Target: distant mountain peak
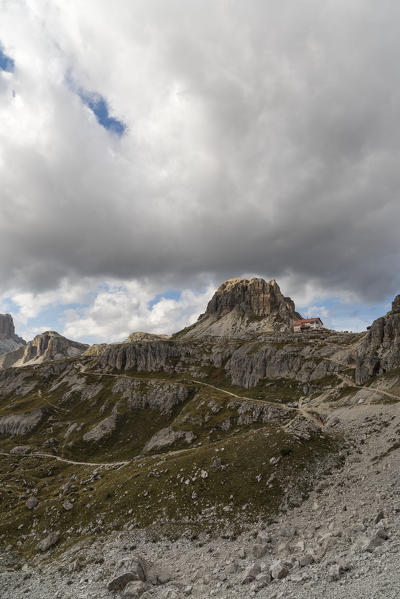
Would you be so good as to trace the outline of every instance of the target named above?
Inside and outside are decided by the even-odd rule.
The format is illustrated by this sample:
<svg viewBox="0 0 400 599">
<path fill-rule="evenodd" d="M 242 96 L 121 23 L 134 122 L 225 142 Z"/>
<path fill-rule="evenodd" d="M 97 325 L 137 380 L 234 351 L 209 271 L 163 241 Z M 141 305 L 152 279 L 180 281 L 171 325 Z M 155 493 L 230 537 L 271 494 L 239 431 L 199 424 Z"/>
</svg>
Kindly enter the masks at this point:
<svg viewBox="0 0 400 599">
<path fill-rule="evenodd" d="M 7 352 L 12 351 L 26 344 L 25 340 L 15 334 L 15 328 L 13 318 L 11 314 L 0 314 L 0 354 L 3 354 Z"/>
</svg>

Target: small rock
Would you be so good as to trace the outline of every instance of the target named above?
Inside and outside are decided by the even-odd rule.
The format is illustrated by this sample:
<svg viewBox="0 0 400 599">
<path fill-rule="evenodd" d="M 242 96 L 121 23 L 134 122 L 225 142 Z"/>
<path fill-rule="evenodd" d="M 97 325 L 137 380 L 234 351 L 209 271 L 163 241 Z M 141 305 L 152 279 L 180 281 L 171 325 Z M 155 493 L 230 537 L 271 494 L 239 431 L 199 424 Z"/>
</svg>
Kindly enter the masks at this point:
<svg viewBox="0 0 400 599">
<path fill-rule="evenodd" d="M 289 571 L 288 566 L 287 568 L 287 563 L 280 560 L 277 561 L 271 565 L 270 570 L 271 577 L 276 580 L 284 578 L 288 575 Z"/>
<path fill-rule="evenodd" d="M 244 577 L 242 581 L 242 584 L 247 584 L 255 580 L 256 576 L 261 572 L 261 567 L 259 563 L 255 562 L 249 566 L 244 575 Z"/>
<path fill-rule="evenodd" d="M 59 532 L 52 532 L 44 539 L 37 545 L 37 549 L 43 552 L 47 551 L 47 550 L 53 546 L 58 543 L 60 536 Z"/>
<path fill-rule="evenodd" d="M 339 580 L 343 572 L 342 569 L 339 564 L 333 564 L 329 569 L 328 573 L 328 577 L 330 581 L 335 581 Z"/>
<path fill-rule="evenodd" d="M 266 555 L 268 548 L 268 546 L 263 544 L 255 544 L 253 548 L 253 554 L 256 559 L 258 559 Z"/>
<path fill-rule="evenodd" d="M 70 501 L 66 500 L 65 500 L 62 505 L 62 508 L 63 506 L 64 510 L 69 511 L 73 509 L 73 505 Z"/>
<path fill-rule="evenodd" d="M 312 564 L 314 561 L 314 557 L 309 553 L 305 553 L 305 554 L 299 557 L 299 566 L 301 567 L 305 567 Z"/>
<path fill-rule="evenodd" d="M 133 581 L 128 583 L 125 587 L 124 592 L 121 599 L 139 599 L 147 589 L 147 585 L 142 581 Z"/>
<path fill-rule="evenodd" d="M 25 505 L 30 510 L 34 509 L 39 503 L 38 499 L 34 496 L 32 496 L 28 498 Z"/>
<path fill-rule="evenodd" d="M 107 587 L 109 591 L 121 591 L 125 589 L 129 582 L 137 581 L 136 575 L 132 572 L 127 572 L 116 577 L 110 581 Z"/>
</svg>

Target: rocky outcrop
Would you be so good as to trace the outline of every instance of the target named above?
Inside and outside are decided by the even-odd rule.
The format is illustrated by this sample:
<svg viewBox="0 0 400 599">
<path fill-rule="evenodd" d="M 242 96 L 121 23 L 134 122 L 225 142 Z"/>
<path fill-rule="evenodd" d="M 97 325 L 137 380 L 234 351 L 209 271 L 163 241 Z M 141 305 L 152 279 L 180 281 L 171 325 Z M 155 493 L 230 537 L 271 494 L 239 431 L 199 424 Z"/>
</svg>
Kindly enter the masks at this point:
<svg viewBox="0 0 400 599">
<path fill-rule="evenodd" d="M 357 384 L 363 384 L 372 376 L 381 374 L 390 370 L 400 367 L 400 294 L 392 301 L 392 309 L 386 316 L 376 319 L 366 335 L 360 343 L 356 355 L 356 365 L 355 378 Z"/>
<path fill-rule="evenodd" d="M 44 417 L 44 411 L 39 409 L 28 413 L 16 414 L 11 414 L 0 417 L 0 435 L 23 436 L 32 431 L 37 427 Z"/>
<path fill-rule="evenodd" d="M 219 368 L 223 367 L 226 374 L 234 385 L 249 388 L 253 387 L 263 379 L 290 379 L 305 383 L 316 381 L 334 373 L 345 370 L 346 364 L 350 359 L 350 352 L 341 351 L 340 362 L 329 358 L 337 353 L 333 346 L 320 347 L 299 343 L 290 343 L 289 337 L 286 341 L 277 341 L 273 335 L 269 341 L 208 346 L 196 340 L 182 342 L 178 339 L 173 342 L 161 342 L 137 344 L 120 344 L 106 350 L 99 360 L 99 368 L 106 371 L 115 370 L 177 373 L 194 372 L 194 378 L 201 378 L 202 369 Z M 118 383 L 118 385 L 128 385 L 128 383 Z M 283 339 L 282 335 L 277 339 Z"/>
<path fill-rule="evenodd" d="M 15 329 L 12 316 L 9 314 L 0 314 L 0 339 L 7 339 L 12 338 L 15 334 Z"/>
<path fill-rule="evenodd" d="M 127 405 L 130 411 L 135 410 L 150 409 L 164 415 L 170 415 L 176 406 L 180 405 L 188 399 L 190 394 L 189 387 L 181 384 L 161 382 L 162 381 L 149 381 L 145 383 L 137 380 L 125 378 L 119 378 L 116 382 L 112 389 L 113 394 L 120 393 L 123 399 L 127 399 Z"/>
<path fill-rule="evenodd" d="M 0 354 L 2 354 L 15 350 L 19 347 L 25 345 L 26 342 L 22 338 L 15 334 L 15 329 L 13 319 L 10 314 L 0 314 Z"/>
<path fill-rule="evenodd" d="M 21 347 L 14 351 L 6 353 L 0 357 L 0 368 L 4 368 L 36 364 L 69 357 L 76 357 L 83 353 L 89 346 L 81 343 L 69 340 L 56 332 L 52 331 L 48 331 L 38 335 L 30 342 L 23 347 Z"/>
<path fill-rule="evenodd" d="M 112 414 L 108 417 L 103 420 L 94 427 L 83 436 L 83 441 L 88 442 L 98 442 L 104 439 L 109 437 L 113 434 L 116 429 L 118 417 L 118 413 L 117 410 L 113 410 Z"/>
<path fill-rule="evenodd" d="M 224 282 L 217 290 L 208 305 L 205 313 L 201 315 L 195 324 L 178 333 L 179 337 L 189 339 L 213 336 L 244 338 L 249 338 L 265 332 L 282 331 L 290 331 L 294 320 L 301 318 L 300 314 L 296 312 L 294 302 L 288 297 L 284 297 L 276 281 L 272 280 L 268 282 L 260 278 L 245 279 L 235 278 Z"/>
<path fill-rule="evenodd" d="M 180 345 L 169 341 L 160 341 L 157 342 L 125 343 L 107 347 L 99 359 L 99 365 L 101 369 L 129 370 L 134 369 L 140 371 L 155 372 L 164 370 L 168 370 L 168 364 L 171 364 L 171 372 L 173 369 L 173 364 L 181 357 L 182 349 Z"/>
<path fill-rule="evenodd" d="M 130 343 L 144 341 L 152 341 L 170 339 L 171 335 L 162 334 L 158 335 L 149 333 L 141 332 L 132 332 L 123 343 Z"/>
<path fill-rule="evenodd" d="M 189 445 L 194 441 L 196 437 L 192 431 L 175 430 L 170 426 L 157 432 L 147 443 L 144 448 L 144 452 L 147 453 L 151 451 L 157 451 L 169 448 L 179 442 L 183 442 Z"/>
</svg>

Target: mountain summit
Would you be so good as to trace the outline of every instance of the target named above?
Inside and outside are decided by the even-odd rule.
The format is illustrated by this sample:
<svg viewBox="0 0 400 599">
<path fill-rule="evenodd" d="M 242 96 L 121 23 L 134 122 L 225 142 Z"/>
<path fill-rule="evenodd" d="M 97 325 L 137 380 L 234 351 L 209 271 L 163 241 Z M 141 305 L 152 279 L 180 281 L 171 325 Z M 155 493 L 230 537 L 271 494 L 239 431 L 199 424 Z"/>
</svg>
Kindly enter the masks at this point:
<svg viewBox="0 0 400 599">
<path fill-rule="evenodd" d="M 294 320 L 301 319 L 301 315 L 295 311 L 295 305 L 292 299 L 283 295 L 278 284 L 275 280 L 267 281 L 261 278 L 232 278 L 221 284 L 208 304 L 206 312 L 200 316 L 195 324 L 183 330 L 180 334 L 183 338 L 199 338 L 205 336 L 215 336 L 248 338 L 264 332 L 285 331 L 290 330 Z"/>
<path fill-rule="evenodd" d="M 0 354 L 14 350 L 26 343 L 22 338 L 15 334 L 15 328 L 12 316 L 9 314 L 0 314 Z"/>
<path fill-rule="evenodd" d="M 90 346 L 78 342 L 72 341 L 66 338 L 54 331 L 47 331 L 38 335 L 31 341 L 23 346 L 17 346 L 16 349 L 3 354 L 0 358 L 0 368 L 5 368 L 36 364 L 57 359 L 77 357 L 86 350 Z"/>
</svg>

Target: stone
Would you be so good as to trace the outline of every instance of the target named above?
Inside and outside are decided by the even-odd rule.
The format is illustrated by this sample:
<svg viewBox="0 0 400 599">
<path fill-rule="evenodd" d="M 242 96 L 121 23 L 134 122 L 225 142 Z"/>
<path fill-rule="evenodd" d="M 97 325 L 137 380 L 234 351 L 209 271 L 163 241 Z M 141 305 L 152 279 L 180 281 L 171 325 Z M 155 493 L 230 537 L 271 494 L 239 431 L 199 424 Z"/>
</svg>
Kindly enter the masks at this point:
<svg viewBox="0 0 400 599">
<path fill-rule="evenodd" d="M 63 506 L 64 510 L 69 511 L 73 509 L 73 505 L 70 501 L 66 500 L 65 500 L 62 505 L 62 508 Z"/>
<path fill-rule="evenodd" d="M 361 544 L 361 551 L 366 552 L 372 553 L 376 548 L 381 546 L 388 538 L 388 536 L 384 528 L 380 527 L 369 537 L 364 538 Z"/>
<path fill-rule="evenodd" d="M 268 549 L 268 545 L 264 544 L 257 544 L 253 546 L 253 554 L 256 559 L 258 559 L 262 557 L 267 554 Z"/>
<path fill-rule="evenodd" d="M 328 577 L 330 581 L 335 581 L 339 580 L 343 572 L 343 571 L 342 567 L 338 564 L 334 564 L 332 565 L 331 565 L 328 571 Z"/>
<path fill-rule="evenodd" d="M 32 452 L 30 451 L 32 450 L 31 446 L 25 445 L 27 446 L 17 446 L 11 449 L 10 451 L 10 455 L 27 455 Z"/>
<path fill-rule="evenodd" d="M 271 576 L 270 572 L 266 571 L 267 572 L 262 572 L 256 576 L 255 580 L 256 582 L 256 588 L 259 589 L 263 588 L 268 585 L 271 581 Z"/>
<path fill-rule="evenodd" d="M 134 572 L 127 572 L 116 577 L 112 579 L 109 583 L 107 587 L 109 591 L 123 591 L 127 585 L 129 583 L 133 581 L 137 581 L 137 578 Z"/>
<path fill-rule="evenodd" d="M 301 567 L 305 567 L 314 563 L 314 559 L 313 555 L 309 553 L 304 553 L 306 554 L 301 555 L 298 560 L 300 568 Z"/>
<path fill-rule="evenodd" d="M 122 599 L 139 599 L 148 588 L 146 584 L 142 581 L 132 581 L 127 583 L 125 587 L 122 595 Z"/>
<path fill-rule="evenodd" d="M 60 536 L 59 532 L 51 532 L 50 534 L 37 545 L 37 549 L 42 552 L 45 552 L 52 547 L 57 544 L 60 538 Z"/>
<path fill-rule="evenodd" d="M 283 560 L 278 560 L 271 565 L 270 570 L 271 577 L 275 580 L 278 580 L 286 577 L 289 573 L 287 562 L 281 561 Z"/>
<path fill-rule="evenodd" d="M 244 576 L 242 580 L 242 584 L 247 584 L 255 580 L 256 576 L 261 572 L 261 566 L 259 562 L 255 562 L 249 566 L 245 572 Z"/>
<path fill-rule="evenodd" d="M 28 498 L 25 505 L 30 510 L 34 509 L 39 503 L 38 499 L 34 496 L 32 496 Z"/>
</svg>

